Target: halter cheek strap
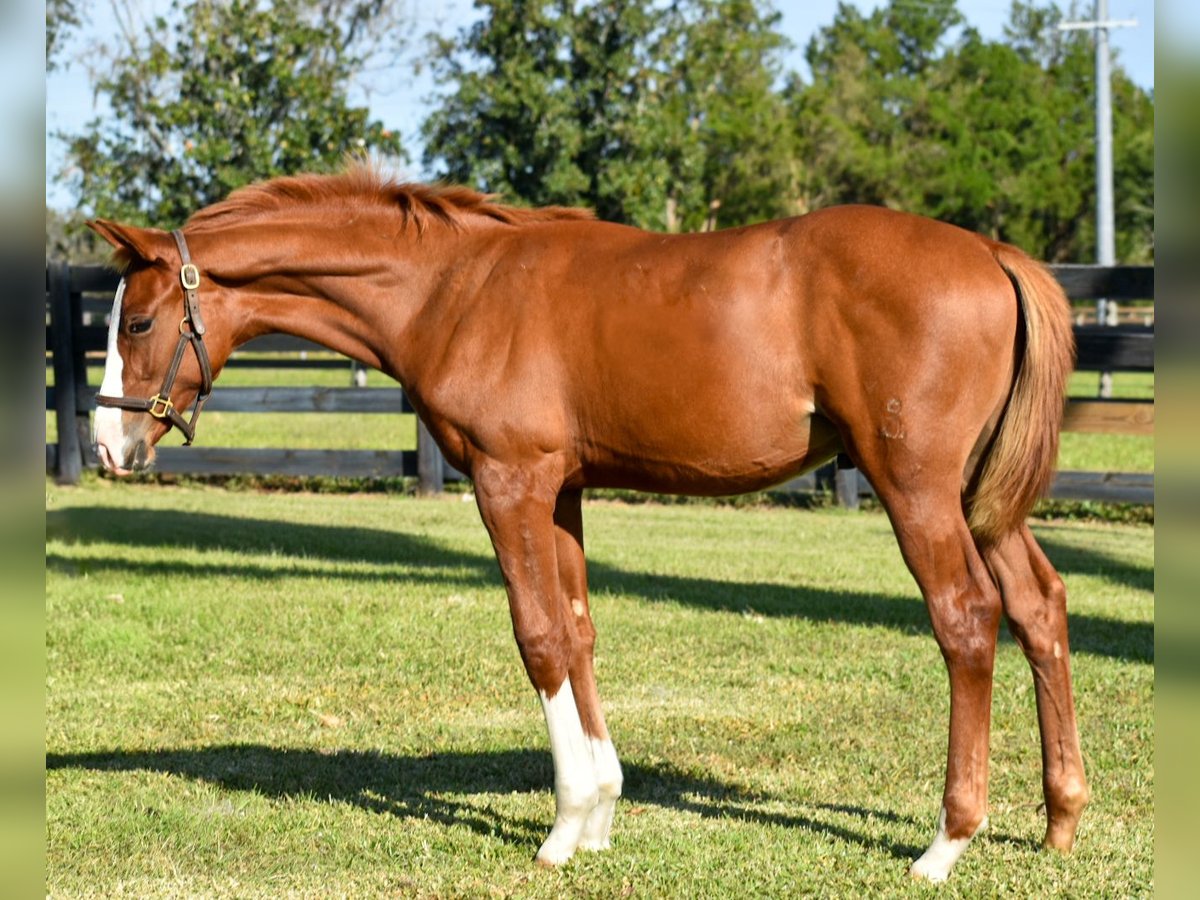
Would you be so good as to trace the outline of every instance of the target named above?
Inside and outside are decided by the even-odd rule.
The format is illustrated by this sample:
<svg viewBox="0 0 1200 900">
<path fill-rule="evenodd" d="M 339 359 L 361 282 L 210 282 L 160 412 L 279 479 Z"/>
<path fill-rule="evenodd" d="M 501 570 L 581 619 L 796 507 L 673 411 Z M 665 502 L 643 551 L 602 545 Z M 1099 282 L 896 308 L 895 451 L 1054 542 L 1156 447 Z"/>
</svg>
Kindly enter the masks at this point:
<svg viewBox="0 0 1200 900">
<path fill-rule="evenodd" d="M 153 417 L 167 421 L 179 429 L 185 438 L 185 446 L 193 442 L 196 423 L 202 408 L 211 393 L 213 380 L 209 357 L 202 338 L 206 330 L 200 311 L 198 293 L 200 278 L 198 267 L 192 262 L 183 232 L 176 230 L 171 232 L 179 251 L 181 262 L 179 275 L 184 294 L 184 314 L 179 326 L 180 336 L 173 358 L 158 394 L 146 399 L 124 396 L 95 395 L 97 404 L 102 406 L 149 413 Z M 201 372 L 201 385 L 190 418 L 186 419 L 174 406 L 171 395 L 185 351 L 190 344 L 194 352 Z"/>
</svg>

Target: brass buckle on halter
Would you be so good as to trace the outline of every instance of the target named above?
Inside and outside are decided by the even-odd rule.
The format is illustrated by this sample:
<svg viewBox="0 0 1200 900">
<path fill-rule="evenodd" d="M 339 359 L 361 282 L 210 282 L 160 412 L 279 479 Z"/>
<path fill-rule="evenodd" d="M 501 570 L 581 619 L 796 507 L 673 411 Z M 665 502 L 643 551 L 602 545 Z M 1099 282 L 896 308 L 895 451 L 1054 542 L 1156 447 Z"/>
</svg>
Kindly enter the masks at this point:
<svg viewBox="0 0 1200 900">
<path fill-rule="evenodd" d="M 187 263 L 181 266 L 180 275 L 181 283 L 186 290 L 194 290 L 198 289 L 200 282 L 200 278 L 198 268 L 193 263 Z"/>
<path fill-rule="evenodd" d="M 173 406 L 173 402 L 168 398 L 157 394 L 150 399 L 149 414 L 156 418 L 163 419 L 167 418 L 170 410 Z"/>
</svg>

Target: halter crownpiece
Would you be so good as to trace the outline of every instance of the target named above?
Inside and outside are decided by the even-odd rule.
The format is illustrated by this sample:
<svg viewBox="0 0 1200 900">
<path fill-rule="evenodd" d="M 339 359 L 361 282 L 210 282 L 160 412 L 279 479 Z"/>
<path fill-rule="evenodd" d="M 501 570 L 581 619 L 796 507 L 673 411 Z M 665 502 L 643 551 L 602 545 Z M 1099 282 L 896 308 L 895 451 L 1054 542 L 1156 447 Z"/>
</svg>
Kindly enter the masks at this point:
<svg viewBox="0 0 1200 900">
<path fill-rule="evenodd" d="M 153 417 L 167 421 L 179 429 L 185 438 L 185 445 L 190 445 L 194 437 L 196 421 L 204 404 L 211 393 L 213 381 L 209 357 L 202 339 L 206 329 L 200 313 L 198 294 L 200 279 L 199 268 L 192 262 L 183 232 L 175 229 L 172 233 L 181 257 L 179 277 L 184 293 L 184 314 L 179 326 L 180 337 L 171 363 L 158 393 L 147 399 L 96 394 L 96 403 L 102 406 L 149 413 Z M 170 397 L 187 345 L 193 348 L 201 372 L 201 385 L 190 419 L 186 419 L 175 407 Z"/>
</svg>

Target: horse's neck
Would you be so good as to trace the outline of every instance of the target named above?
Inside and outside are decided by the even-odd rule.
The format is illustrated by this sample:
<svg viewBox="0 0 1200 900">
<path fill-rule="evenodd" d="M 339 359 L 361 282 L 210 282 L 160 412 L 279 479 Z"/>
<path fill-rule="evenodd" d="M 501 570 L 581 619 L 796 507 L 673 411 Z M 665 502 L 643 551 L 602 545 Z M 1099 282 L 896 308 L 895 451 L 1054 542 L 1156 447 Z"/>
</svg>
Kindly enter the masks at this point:
<svg viewBox="0 0 1200 900">
<path fill-rule="evenodd" d="M 273 235 L 261 254 L 243 253 L 227 274 L 240 285 L 236 292 L 237 344 L 267 333 L 283 333 L 310 340 L 404 380 L 404 351 L 408 344 L 410 325 L 429 293 L 429 282 L 435 275 L 428 264 L 418 264 L 414 251 L 415 238 L 396 237 L 394 228 L 389 231 L 372 228 L 352 229 L 322 228 L 303 229 L 283 228 Z M 423 239 L 420 249 L 423 259 L 431 256 L 432 241 Z"/>
<path fill-rule="evenodd" d="M 321 279 L 305 280 L 281 290 L 243 290 L 239 310 L 242 320 L 238 344 L 263 334 L 282 333 L 306 339 L 376 368 L 387 368 L 379 325 L 369 313 L 375 304 L 366 303 L 362 297 L 352 297 L 337 288 L 323 285 Z"/>
</svg>

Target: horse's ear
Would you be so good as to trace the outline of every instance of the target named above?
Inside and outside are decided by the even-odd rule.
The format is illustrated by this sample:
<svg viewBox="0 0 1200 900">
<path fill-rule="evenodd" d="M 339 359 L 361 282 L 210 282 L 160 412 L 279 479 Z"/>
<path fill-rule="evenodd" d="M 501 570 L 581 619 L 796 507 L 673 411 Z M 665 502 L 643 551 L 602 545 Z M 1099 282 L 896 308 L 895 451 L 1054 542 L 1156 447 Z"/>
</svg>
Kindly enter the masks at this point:
<svg viewBox="0 0 1200 900">
<path fill-rule="evenodd" d="M 102 219 L 88 220 L 85 224 L 102 237 L 115 248 L 115 261 L 127 265 L 134 262 L 152 264 L 160 260 L 166 260 L 173 244 L 169 234 L 158 229 L 129 226 Z"/>
</svg>

